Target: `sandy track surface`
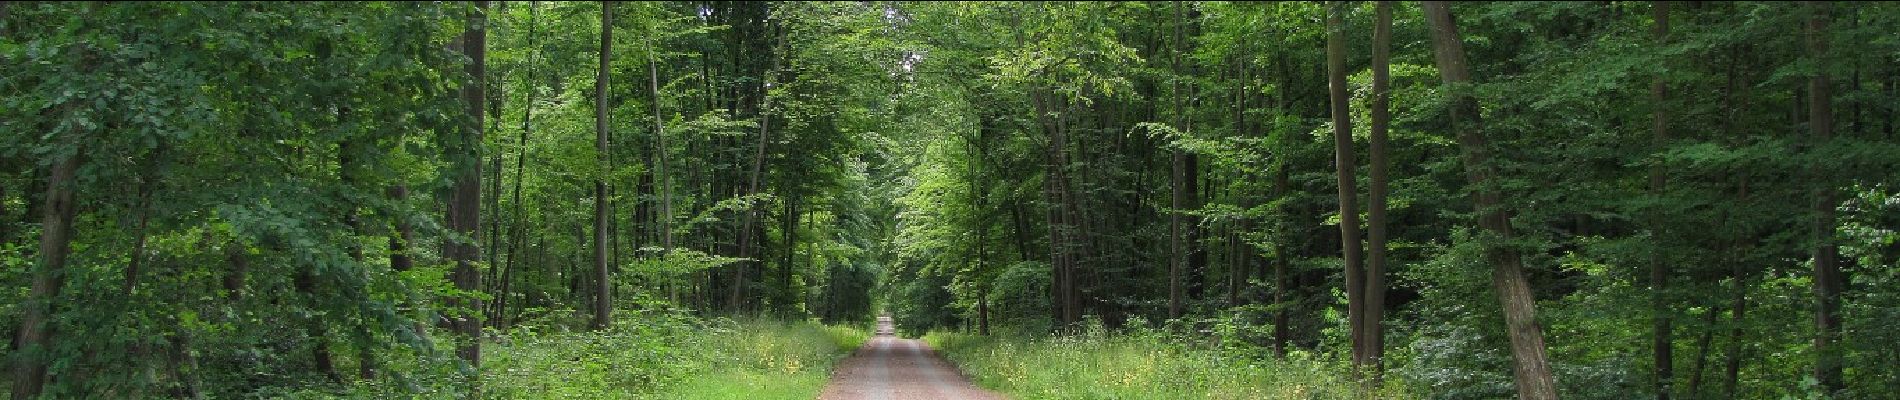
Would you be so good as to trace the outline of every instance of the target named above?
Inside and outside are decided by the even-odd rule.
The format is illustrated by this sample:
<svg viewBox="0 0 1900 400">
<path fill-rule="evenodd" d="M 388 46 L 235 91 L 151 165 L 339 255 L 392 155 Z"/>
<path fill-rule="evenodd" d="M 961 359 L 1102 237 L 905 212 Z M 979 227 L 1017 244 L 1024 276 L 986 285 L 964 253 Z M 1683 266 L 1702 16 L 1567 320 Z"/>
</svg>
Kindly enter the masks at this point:
<svg viewBox="0 0 1900 400">
<path fill-rule="evenodd" d="M 893 336 L 890 317 L 879 317 L 876 336 L 839 364 L 832 376 L 830 382 L 820 396 L 819 400 L 900 400 L 953 399 L 1004 400 L 1003 396 L 978 388 L 926 345 L 918 340 L 900 339 Z"/>
</svg>

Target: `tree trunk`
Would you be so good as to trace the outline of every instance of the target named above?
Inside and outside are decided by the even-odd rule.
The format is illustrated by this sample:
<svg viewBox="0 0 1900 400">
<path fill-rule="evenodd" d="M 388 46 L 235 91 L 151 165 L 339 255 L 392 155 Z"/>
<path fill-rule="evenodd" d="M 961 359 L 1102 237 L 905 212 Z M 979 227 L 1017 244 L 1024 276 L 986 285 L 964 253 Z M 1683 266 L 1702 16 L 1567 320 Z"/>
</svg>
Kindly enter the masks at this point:
<svg viewBox="0 0 1900 400">
<path fill-rule="evenodd" d="M 760 129 L 754 153 L 745 196 L 752 196 L 759 193 L 762 180 L 767 145 L 770 139 L 770 115 L 771 99 L 769 92 L 774 84 L 774 74 L 779 67 L 779 58 L 777 54 L 768 54 L 771 60 L 770 67 L 762 72 L 764 84 L 760 87 L 758 116 Z M 759 216 L 759 209 L 755 205 L 747 208 L 739 237 L 739 253 L 743 259 L 754 257 L 754 232 Z M 746 267 L 751 261 L 740 261 L 735 269 L 733 287 L 730 293 L 729 304 L 735 311 L 742 310 Z M 772 36 L 778 36 L 778 32 L 773 32 Z"/>
<path fill-rule="evenodd" d="M 1472 96 L 1463 45 L 1447 1 L 1426 1 L 1423 6 L 1425 16 L 1430 26 L 1435 59 L 1445 84 L 1455 95 L 1451 113 L 1467 175 L 1479 215 L 1479 226 L 1493 237 L 1483 239 L 1487 260 L 1494 265 L 1493 284 L 1502 307 L 1514 361 L 1514 378 L 1520 400 L 1557 400 L 1556 385 L 1548 362 L 1541 326 L 1535 321 L 1535 300 L 1523 272 L 1522 259 L 1516 250 L 1507 245 L 1513 234 L 1500 191 L 1491 185 L 1498 172 L 1491 162 L 1477 102 Z"/>
<path fill-rule="evenodd" d="M 445 209 L 446 229 L 472 238 L 479 230 L 481 175 L 481 146 L 485 73 L 486 14 L 488 6 L 487 1 L 473 1 L 467 19 L 467 28 L 460 38 L 463 52 L 472 61 L 465 67 L 469 80 L 463 84 L 463 98 L 471 124 L 465 121 L 463 135 L 448 146 L 452 163 L 450 171 L 453 180 Z M 473 244 L 445 240 L 444 256 L 456 263 L 449 276 L 458 290 L 481 291 L 481 273 L 474 265 L 480 258 L 481 249 Z M 465 313 L 449 319 L 448 328 L 461 336 L 457 345 L 457 355 L 474 368 L 480 368 L 480 334 L 482 323 L 480 314 Z M 482 310 L 480 299 L 459 300 L 450 306 L 473 310 Z M 478 376 L 469 376 L 472 383 L 479 382 Z"/>
<path fill-rule="evenodd" d="M 1171 190 L 1169 218 L 1169 231 L 1171 244 L 1169 278 L 1169 318 L 1179 318 L 1184 315 L 1186 306 L 1186 284 L 1184 280 L 1189 243 L 1185 238 L 1185 212 L 1190 194 L 1187 183 L 1193 179 L 1187 171 L 1187 153 L 1178 146 L 1172 146 L 1170 185 Z M 1181 80 L 1180 56 L 1184 48 L 1182 2 L 1173 1 L 1174 17 L 1172 51 L 1170 51 L 1170 70 L 1171 99 L 1173 103 L 1173 127 L 1184 132 L 1185 113 Z"/>
<path fill-rule="evenodd" d="M 782 315 L 789 317 L 793 310 L 792 305 L 796 300 L 791 284 L 796 253 L 796 230 L 800 215 L 799 206 L 799 199 L 795 196 L 787 196 L 784 208 L 784 214 L 781 220 L 781 232 L 784 252 L 776 280 L 779 292 L 773 308 Z"/>
<path fill-rule="evenodd" d="M 362 222 L 358 214 L 360 206 L 353 201 L 343 200 L 341 219 L 347 240 L 346 252 L 352 262 L 357 264 L 358 268 L 367 270 L 368 266 L 363 249 L 358 238 L 361 234 Z M 358 168 L 351 156 L 359 144 L 350 138 L 338 143 L 338 157 L 337 174 L 343 187 L 356 188 L 360 183 Z M 354 330 L 359 339 L 354 343 L 358 351 L 358 377 L 365 380 L 373 378 L 376 363 L 371 332 L 359 324 Z M 349 117 L 348 107 L 342 107 L 337 116 L 340 121 L 345 120 Z"/>
<path fill-rule="evenodd" d="M 1345 57 L 1344 15 L 1346 5 L 1342 2 L 1331 2 L 1327 19 L 1327 64 L 1333 136 L 1335 144 L 1335 164 L 1343 265 L 1344 270 L 1353 361 L 1356 370 L 1366 367 L 1368 360 L 1365 333 L 1365 291 L 1362 243 L 1356 193 L 1356 156 L 1354 151 L 1350 115 L 1350 99 L 1347 87 Z"/>
<path fill-rule="evenodd" d="M 1048 137 L 1044 159 L 1045 177 L 1043 185 L 1049 240 L 1049 247 L 1051 263 L 1051 301 L 1053 317 L 1058 323 L 1058 329 L 1066 329 L 1077 321 L 1072 316 L 1077 314 L 1069 301 L 1075 283 L 1071 280 L 1070 261 L 1070 230 L 1064 217 L 1067 203 L 1060 188 L 1066 174 L 1066 140 L 1057 123 L 1052 120 L 1063 116 L 1049 116 L 1053 112 L 1043 88 L 1033 88 L 1031 92 L 1032 104 L 1036 111 L 1037 122 Z"/>
<path fill-rule="evenodd" d="M 1203 219 L 1200 215 L 1188 214 L 1184 216 L 1185 246 L 1187 253 L 1186 278 L 1186 298 L 1190 306 L 1206 300 L 1207 274 L 1209 256 L 1205 242 L 1206 229 L 1202 225 Z M 1184 152 L 1185 162 L 1184 191 L 1188 196 L 1184 205 L 1186 211 L 1199 212 L 1203 199 L 1210 198 L 1211 177 L 1201 175 L 1199 154 L 1192 152 Z M 1193 7 L 1194 2 L 1185 2 L 1187 19 L 1184 23 L 1189 36 L 1198 36 L 1200 12 Z M 1186 110 L 1200 109 L 1200 88 L 1190 82 L 1184 89 L 1187 97 Z M 1183 112 L 1181 126 L 1187 138 L 1193 138 L 1195 120 L 1190 112 Z M 1191 76 L 1201 76 L 1199 64 L 1188 64 L 1186 73 Z M 1193 41 L 1182 41 L 1183 51 L 1194 52 Z"/>
<path fill-rule="evenodd" d="M 1064 302 L 1065 320 L 1072 324 L 1080 322 L 1084 313 L 1082 289 L 1081 264 L 1080 260 L 1090 254 L 1087 240 L 1082 238 L 1086 229 L 1081 225 L 1083 221 L 1079 203 L 1071 182 L 1069 171 L 1072 161 L 1068 144 L 1069 130 L 1066 116 L 1074 114 L 1074 102 L 1065 97 L 1060 100 L 1065 104 L 1061 117 L 1056 119 L 1056 141 L 1058 166 L 1056 177 L 1056 188 L 1061 204 L 1060 218 L 1066 232 L 1064 236 L 1069 245 L 1078 247 L 1072 251 L 1066 252 L 1065 269 L 1067 289 L 1063 296 Z"/>
<path fill-rule="evenodd" d="M 1719 313 L 1719 307 L 1711 307 L 1705 312 L 1703 324 L 1705 328 L 1696 341 L 1696 355 L 1690 371 L 1685 393 L 1695 394 L 1701 393 L 1700 388 L 1706 368 L 1711 345 L 1714 337 L 1716 317 Z"/>
<path fill-rule="evenodd" d="M 1724 371 L 1723 392 L 1726 398 L 1737 398 L 1739 386 L 1739 375 L 1746 355 L 1744 345 L 1746 321 L 1748 284 L 1748 271 L 1744 262 L 1739 258 L 1730 265 L 1731 294 L 1730 311 L 1730 328 L 1726 352 L 1727 357 Z M 1738 188 L 1737 200 L 1746 200 L 1749 195 L 1747 181 L 1743 181 Z M 1746 252 L 1736 251 L 1738 255 Z"/>
<path fill-rule="evenodd" d="M 526 178 L 525 167 L 529 152 L 528 140 L 531 132 L 535 95 L 538 91 L 535 85 L 535 57 L 541 53 L 536 46 L 538 19 L 538 2 L 530 1 L 528 5 L 530 14 L 529 29 L 527 40 L 530 50 L 523 87 L 524 96 L 523 107 L 523 118 L 517 138 L 517 157 L 516 180 L 512 191 L 509 229 L 511 238 L 507 247 L 507 255 L 495 299 L 496 303 L 491 312 L 495 324 L 504 324 L 509 306 L 508 298 L 511 291 L 512 275 L 521 258 L 521 247 L 526 238 L 527 226 L 523 212 L 522 188 Z M 501 182 L 495 182 L 495 189 L 500 190 Z M 493 210 L 493 214 L 499 215 L 500 210 Z M 500 197 L 498 192 L 492 197 Z"/>
<path fill-rule="evenodd" d="M 1738 262 L 1731 265 L 1731 278 L 1732 282 L 1730 312 L 1730 328 L 1726 352 L 1727 357 L 1724 372 L 1723 392 L 1726 398 L 1737 398 L 1740 372 L 1745 358 L 1743 342 L 1745 338 L 1745 320 L 1747 308 L 1747 275 L 1742 263 Z"/>
<path fill-rule="evenodd" d="M 669 148 L 666 144 L 665 135 L 665 122 L 662 114 L 661 103 L 662 99 L 657 77 L 657 46 L 650 46 L 648 53 L 650 92 L 653 104 L 654 128 L 654 144 L 657 161 L 654 165 L 653 180 L 660 188 L 659 217 L 659 227 L 662 246 L 662 255 L 669 254 L 673 247 L 672 210 L 671 176 L 667 174 Z M 653 36 L 650 32 L 649 37 Z"/>
<path fill-rule="evenodd" d="M 1275 258 L 1272 264 L 1272 277 L 1275 286 L 1271 300 L 1274 327 L 1272 345 L 1276 358 L 1285 359 L 1291 337 L 1289 301 L 1291 291 L 1293 287 L 1290 277 L 1290 265 L 1292 258 L 1286 245 L 1279 239 L 1273 242 L 1275 247 Z M 1282 154 L 1273 183 L 1273 189 L 1275 199 L 1283 199 L 1287 194 L 1289 183 L 1288 169 L 1290 165 Z M 1283 220 L 1278 223 L 1283 228 L 1290 223 Z M 1276 207 L 1284 209 L 1284 204 Z"/>
<path fill-rule="evenodd" d="M 1239 307 L 1247 300 L 1245 294 L 1254 268 L 1250 262 L 1253 253 L 1242 237 L 1243 232 L 1252 231 L 1252 220 L 1242 217 L 1233 222 L 1229 229 L 1228 234 L 1230 279 L 1228 307 Z M 1251 70 L 1245 60 L 1236 59 L 1235 62 L 1241 87 L 1235 91 L 1233 100 L 1235 115 L 1234 130 L 1237 137 L 1257 137 L 1252 135 L 1246 113 L 1250 105 L 1247 87 L 1251 85 L 1252 79 Z M 1235 194 L 1242 209 L 1251 209 L 1256 206 L 1255 199 L 1247 189 L 1235 189 Z M 1251 171 L 1243 171 L 1236 174 L 1233 179 L 1244 181 L 1255 176 Z"/>
<path fill-rule="evenodd" d="M 333 383 L 341 383 L 342 379 L 336 370 L 325 323 L 315 314 L 303 318 L 305 332 L 311 341 L 311 359 L 315 369 Z M 306 302 L 305 307 L 316 309 L 320 307 L 317 297 L 316 286 L 316 277 L 312 270 L 315 266 L 304 266 L 298 270 L 293 277 L 293 287 L 296 292 Z"/>
<path fill-rule="evenodd" d="M 1652 213 L 1651 218 L 1654 248 L 1649 263 L 1652 322 L 1653 388 L 1658 400 L 1668 400 L 1673 389 L 1673 339 L 1672 312 L 1667 300 L 1667 291 L 1669 287 L 1669 270 L 1666 264 L 1663 243 L 1667 224 L 1661 223 L 1661 213 Z M 1651 99 L 1653 111 L 1652 128 L 1654 138 L 1653 151 L 1662 152 L 1668 144 L 1667 85 L 1659 73 L 1651 83 Z M 1652 8 L 1653 21 L 1652 32 L 1655 47 L 1659 49 L 1667 45 L 1667 38 L 1669 31 L 1669 2 L 1656 0 Z M 1652 196 L 1661 197 L 1666 189 L 1666 169 L 1659 163 L 1650 170 L 1649 187 Z"/>
<path fill-rule="evenodd" d="M 612 282 L 608 266 L 607 241 L 607 224 L 608 219 L 606 174 L 611 171 L 603 171 L 594 181 L 594 211 L 593 260 L 595 288 L 594 293 L 592 329 L 605 330 L 611 325 L 611 293 Z M 611 3 L 602 1 L 599 61 L 595 90 L 596 163 L 604 168 L 609 163 L 607 93 L 609 88 L 612 22 Z"/>
<path fill-rule="evenodd" d="M 76 214 L 76 173 L 82 163 L 82 149 L 75 149 L 73 154 L 60 158 L 49 171 L 44 201 L 40 242 L 38 252 L 40 260 L 33 274 L 27 299 L 22 305 L 23 311 L 15 349 L 16 353 L 30 355 L 49 352 L 54 346 L 56 335 L 51 319 L 64 279 L 66 263 L 74 228 L 73 220 Z M 14 367 L 12 394 L 13 399 L 35 399 L 43 391 L 48 364 L 48 356 L 20 356 Z"/>
<path fill-rule="evenodd" d="M 1392 29 L 1392 1 L 1375 2 L 1375 19 L 1372 60 L 1372 91 L 1370 115 L 1369 152 L 1370 160 L 1368 197 L 1369 219 L 1367 256 L 1365 270 L 1365 305 L 1362 323 L 1366 348 L 1365 359 L 1361 364 L 1370 366 L 1374 384 L 1381 379 L 1383 351 L 1383 317 L 1385 305 L 1387 249 L 1388 138 L 1390 90 L 1389 66 Z"/>
<path fill-rule="evenodd" d="M 235 303 L 242 298 L 249 267 L 248 251 L 244 243 L 235 239 L 226 244 L 225 254 L 229 268 L 223 278 L 222 286 L 225 291 L 225 297 L 229 303 Z"/>
<path fill-rule="evenodd" d="M 1813 255 L 1813 288 L 1816 298 L 1815 320 L 1816 330 L 1813 347 L 1817 358 L 1813 373 L 1821 388 L 1830 394 L 1844 389 L 1842 356 L 1843 350 L 1838 347 L 1842 331 L 1840 308 L 1844 284 L 1839 262 L 1838 246 L 1834 243 L 1835 190 L 1828 182 L 1818 179 L 1813 206 L 1816 218 L 1812 225 Z M 1828 46 L 1827 39 L 1830 2 L 1814 2 L 1807 5 L 1810 13 L 1806 22 L 1805 38 L 1808 56 L 1816 62 L 1819 69 L 1809 80 L 1809 127 L 1816 146 L 1831 142 L 1833 135 L 1832 95 L 1829 75 L 1827 71 Z M 1823 174 L 1816 169 L 1817 178 Z"/>
<path fill-rule="evenodd" d="M 131 296 L 139 281 L 148 239 L 148 227 L 152 204 L 151 205 L 155 181 L 160 178 L 156 176 L 156 166 L 159 155 L 153 155 L 149 161 L 153 164 L 147 166 L 145 172 L 141 173 L 139 179 L 136 222 L 133 234 L 135 238 L 128 265 L 125 270 L 121 292 L 123 296 Z M 5 238 L 1 235 L 0 240 Z"/>
<path fill-rule="evenodd" d="M 8 218 L 10 212 L 6 207 L 8 196 L 7 188 L 4 186 L 0 186 L 0 243 L 10 243 L 12 239 L 12 232 L 11 228 L 13 221 Z M 0 11 L 4 11 L 4 5 L 0 5 Z M 0 21 L 4 21 L 3 16 L 0 16 Z M 24 200 L 30 201 L 30 198 Z M 5 3 L 1 0 L 0 3 Z"/>
</svg>

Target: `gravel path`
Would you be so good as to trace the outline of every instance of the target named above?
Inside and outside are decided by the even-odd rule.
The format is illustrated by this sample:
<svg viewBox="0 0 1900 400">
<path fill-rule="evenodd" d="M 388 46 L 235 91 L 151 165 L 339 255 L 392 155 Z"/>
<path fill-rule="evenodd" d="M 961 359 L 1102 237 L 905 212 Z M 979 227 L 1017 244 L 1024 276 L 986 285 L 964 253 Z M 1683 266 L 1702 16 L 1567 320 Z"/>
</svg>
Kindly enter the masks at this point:
<svg viewBox="0 0 1900 400">
<path fill-rule="evenodd" d="M 895 338 L 892 334 L 892 324 L 889 317 L 879 317 L 876 336 L 839 364 L 827 386 L 820 396 L 819 400 L 899 400 L 952 399 L 1003 400 L 1004 397 L 977 387 L 921 341 Z"/>
</svg>

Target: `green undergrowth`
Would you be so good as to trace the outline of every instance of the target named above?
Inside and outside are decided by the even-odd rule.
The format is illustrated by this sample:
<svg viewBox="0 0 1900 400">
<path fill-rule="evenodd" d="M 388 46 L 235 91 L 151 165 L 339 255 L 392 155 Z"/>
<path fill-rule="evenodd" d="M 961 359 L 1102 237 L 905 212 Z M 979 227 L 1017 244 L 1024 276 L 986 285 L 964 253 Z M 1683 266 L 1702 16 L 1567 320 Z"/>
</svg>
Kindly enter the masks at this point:
<svg viewBox="0 0 1900 400">
<path fill-rule="evenodd" d="M 574 324 L 522 325 L 484 343 L 480 380 L 483 399 L 815 399 L 824 385 L 834 364 L 867 339 L 870 330 L 866 327 L 832 326 L 812 322 L 756 319 L 701 318 L 675 313 L 640 314 L 623 311 L 612 329 L 598 332 L 566 328 Z M 342 390 L 322 392 L 310 390 L 270 397 L 293 398 L 456 398 L 462 395 L 453 381 L 454 371 L 437 370 L 434 374 L 366 381 Z"/>
<path fill-rule="evenodd" d="M 932 332 L 923 339 L 957 365 L 978 384 L 1021 400 L 1054 399 L 1353 399 L 1371 398 L 1390 399 L 1413 398 L 1391 383 L 1376 392 L 1360 395 L 1343 362 L 1324 360 L 1299 352 L 1281 360 L 1253 351 L 1221 350 L 1193 347 L 1158 331 L 1146 330 L 1112 333 L 1096 328 L 1081 334 L 1064 336 L 999 334 L 988 336 L 948 332 Z"/>
<path fill-rule="evenodd" d="M 697 370 L 704 371 L 664 390 L 657 398 L 670 399 L 736 399 L 759 400 L 792 399 L 802 400 L 816 398 L 826 383 L 835 363 L 866 340 L 869 332 L 861 328 L 822 325 L 808 322 L 789 323 L 772 321 L 752 321 L 741 323 L 745 329 L 742 334 L 711 335 L 696 350 L 705 352 L 700 360 L 706 363 Z"/>
<path fill-rule="evenodd" d="M 508 344 L 493 347 L 495 356 L 484 367 L 484 389 L 492 398 L 659 399 L 747 399 L 815 398 L 836 361 L 864 340 L 865 331 L 843 327 L 830 327 L 810 322 L 674 318 L 663 323 L 632 324 L 604 333 L 527 333 L 516 335 Z"/>
</svg>

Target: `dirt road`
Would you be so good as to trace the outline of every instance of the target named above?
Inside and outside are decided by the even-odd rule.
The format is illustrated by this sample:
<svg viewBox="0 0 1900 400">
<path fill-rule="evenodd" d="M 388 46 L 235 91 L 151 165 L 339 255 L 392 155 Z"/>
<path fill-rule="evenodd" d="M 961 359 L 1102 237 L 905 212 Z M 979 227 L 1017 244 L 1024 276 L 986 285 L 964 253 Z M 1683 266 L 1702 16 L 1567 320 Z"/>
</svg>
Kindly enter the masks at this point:
<svg viewBox="0 0 1900 400">
<path fill-rule="evenodd" d="M 1000 395 L 978 388 L 926 345 L 918 340 L 902 339 L 893 336 L 892 322 L 889 317 L 879 317 L 876 336 L 839 364 L 827 386 L 820 396 L 819 400 L 904 400 L 951 399 L 1004 400 Z"/>
</svg>

